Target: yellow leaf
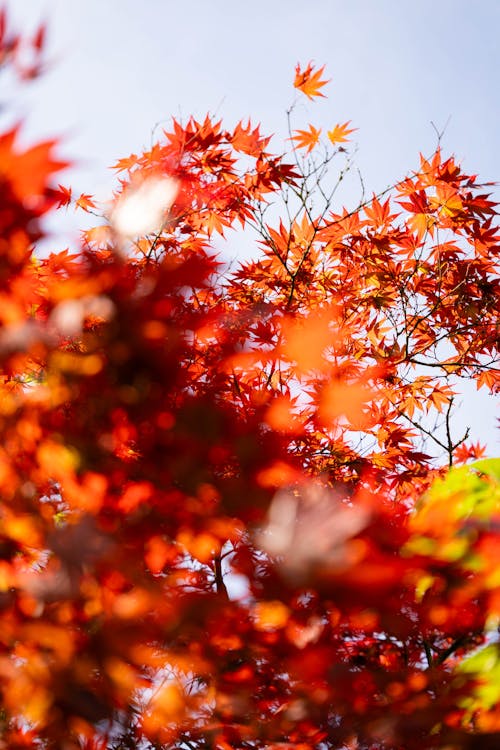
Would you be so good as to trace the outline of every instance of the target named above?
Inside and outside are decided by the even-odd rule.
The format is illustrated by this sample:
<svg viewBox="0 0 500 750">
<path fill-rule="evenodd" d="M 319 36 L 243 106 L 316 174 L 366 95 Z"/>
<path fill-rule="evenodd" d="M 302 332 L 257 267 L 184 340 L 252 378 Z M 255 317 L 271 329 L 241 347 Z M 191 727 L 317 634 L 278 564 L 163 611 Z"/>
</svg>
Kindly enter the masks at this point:
<svg viewBox="0 0 500 750">
<path fill-rule="evenodd" d="M 42 443 L 38 449 L 37 454 L 38 461 L 42 469 L 55 478 L 59 480 L 68 474 L 74 472 L 78 466 L 80 460 L 78 452 L 74 449 L 49 440 Z"/>
<path fill-rule="evenodd" d="M 348 121 L 343 124 L 339 124 L 335 125 L 333 129 L 327 132 L 328 137 L 332 144 L 347 142 L 349 140 L 347 137 L 348 135 L 356 130 L 356 128 L 351 129 L 348 127 L 351 121 Z"/>
</svg>

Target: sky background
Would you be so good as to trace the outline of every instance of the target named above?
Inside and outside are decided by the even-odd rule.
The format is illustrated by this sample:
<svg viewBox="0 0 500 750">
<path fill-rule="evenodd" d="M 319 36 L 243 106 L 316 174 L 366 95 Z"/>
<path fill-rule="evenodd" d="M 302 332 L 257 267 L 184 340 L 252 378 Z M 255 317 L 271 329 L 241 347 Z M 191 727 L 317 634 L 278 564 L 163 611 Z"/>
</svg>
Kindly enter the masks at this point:
<svg viewBox="0 0 500 750">
<path fill-rule="evenodd" d="M 296 98 L 292 83 L 296 62 L 326 64 L 328 99 L 314 102 L 299 98 L 293 115 L 298 129 L 311 122 L 328 128 L 351 119 L 357 148 L 356 162 L 368 192 L 382 190 L 418 165 L 418 153 L 431 154 L 436 144 L 436 131 L 446 127 L 442 142 L 444 154 L 454 154 L 467 171 L 479 174 L 485 182 L 500 178 L 498 73 L 500 69 L 500 0 L 273 0 L 190 0 L 9 0 L 5 3 L 16 26 L 29 32 L 42 20 L 47 21 L 50 68 L 43 78 L 2 97 L 11 115 L 25 119 L 25 139 L 60 136 L 62 153 L 76 164 L 61 180 L 75 191 L 107 196 L 115 181 L 110 167 L 116 160 L 150 146 L 154 125 L 168 127 L 169 117 L 203 117 L 208 110 L 231 125 L 250 116 L 266 132 L 286 137 L 286 110 Z M 468 390 L 460 417 L 472 426 L 474 437 L 489 441 L 490 453 L 499 453 L 494 401 L 473 398 L 474 388 Z M 53 244 L 59 248 L 77 240 L 81 217 L 69 213 L 53 225 Z M 359 196 L 359 186 L 352 184 L 352 196 L 353 204 Z"/>
</svg>

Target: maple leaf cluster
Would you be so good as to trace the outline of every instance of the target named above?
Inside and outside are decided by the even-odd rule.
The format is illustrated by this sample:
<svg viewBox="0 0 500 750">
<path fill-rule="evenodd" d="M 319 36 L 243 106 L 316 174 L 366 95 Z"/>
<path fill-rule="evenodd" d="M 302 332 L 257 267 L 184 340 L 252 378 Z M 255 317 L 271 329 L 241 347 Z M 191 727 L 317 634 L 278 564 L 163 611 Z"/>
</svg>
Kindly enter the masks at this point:
<svg viewBox="0 0 500 750">
<path fill-rule="evenodd" d="M 494 392 L 498 387 L 498 237 L 495 205 L 477 180 L 437 151 L 385 196 L 374 196 L 353 209 L 339 209 L 318 180 L 326 161 L 315 157 L 319 128 L 300 129 L 290 156 L 274 155 L 259 127 L 242 121 L 231 130 L 210 118 L 176 122 L 149 151 L 118 161 L 119 184 L 109 209 L 82 193 L 76 207 L 103 215 L 101 224 L 83 232 L 81 247 L 38 257 L 33 250 L 43 233 L 43 216 L 55 205 L 73 201 L 70 189 L 53 185 L 53 175 L 65 165 L 53 156 L 54 143 L 19 149 L 13 130 L 0 137 L 0 363 L 0 745 L 7 748 L 299 748 L 496 748 L 500 734 L 500 652 L 491 632 L 500 617 L 498 564 L 499 460 L 479 460 L 484 449 L 453 433 L 453 404 L 460 378 L 468 377 Z M 257 233 L 260 255 L 228 268 L 213 249 L 213 239 L 230 229 Z M 295 87 L 310 98 L 320 95 L 322 71 L 297 67 Z M 330 147 L 347 140 L 349 122 L 328 131 Z M 269 202 L 284 208 L 276 222 L 266 219 Z"/>
</svg>

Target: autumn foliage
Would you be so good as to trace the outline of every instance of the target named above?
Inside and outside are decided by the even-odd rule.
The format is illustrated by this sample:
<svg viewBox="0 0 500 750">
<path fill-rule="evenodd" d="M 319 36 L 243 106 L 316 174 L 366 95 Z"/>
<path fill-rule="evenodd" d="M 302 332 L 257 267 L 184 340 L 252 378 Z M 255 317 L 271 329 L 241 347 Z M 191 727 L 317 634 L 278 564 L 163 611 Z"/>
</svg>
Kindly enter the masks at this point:
<svg viewBox="0 0 500 750">
<path fill-rule="evenodd" d="M 285 153 L 275 153 L 258 125 L 241 122 L 231 129 L 210 117 L 173 123 L 150 151 L 119 160 L 115 195 L 102 207 L 91 194 L 75 195 L 63 183 L 54 142 L 21 149 L 15 128 L 0 136 L 0 495 L 0 748 L 110 748 L 309 748 L 330 749 L 495 748 L 500 742 L 500 654 L 496 634 L 500 616 L 500 461 L 482 458 L 485 449 L 454 430 L 453 404 L 464 377 L 493 392 L 498 389 L 498 233 L 490 190 L 438 149 L 384 195 L 363 198 L 353 209 L 338 206 L 336 192 L 352 128 L 347 121 L 324 133 L 312 124 L 291 125 Z M 45 213 L 57 207 L 100 215 L 77 248 L 37 255 Z M 296 96 L 323 97 L 324 71 L 309 65 L 295 69 Z M 238 257 L 238 232 L 255 233 L 254 257 L 227 263 L 227 248 Z M 15 47 L 2 30 L 2 58 L 15 64 Z M 224 253 L 213 246 L 225 235 Z"/>
</svg>

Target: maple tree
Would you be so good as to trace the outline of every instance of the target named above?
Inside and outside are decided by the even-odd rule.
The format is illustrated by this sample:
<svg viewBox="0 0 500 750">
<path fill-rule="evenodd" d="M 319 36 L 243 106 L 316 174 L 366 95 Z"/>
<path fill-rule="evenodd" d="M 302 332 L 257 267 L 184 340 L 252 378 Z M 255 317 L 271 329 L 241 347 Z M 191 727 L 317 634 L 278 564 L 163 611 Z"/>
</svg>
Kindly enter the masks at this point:
<svg viewBox="0 0 500 750">
<path fill-rule="evenodd" d="M 321 139 L 320 127 L 290 128 L 289 153 L 275 155 L 259 126 L 242 122 L 229 130 L 209 116 L 202 121 L 176 122 L 149 151 L 117 162 L 118 187 L 107 207 L 53 180 L 64 164 L 54 157 L 55 142 L 22 149 L 13 129 L 1 135 L 0 398 L 0 744 L 6 748 L 299 748 L 497 748 L 500 732 L 500 653 L 495 634 L 500 614 L 499 542 L 500 460 L 483 458 L 485 447 L 453 432 L 453 403 L 463 377 L 495 392 L 498 388 L 498 236 L 495 205 L 484 186 L 439 150 L 385 194 L 364 199 L 352 210 L 337 208 L 334 198 L 340 181 L 329 178 L 353 129 L 339 122 Z M 102 216 L 101 223 L 83 232 L 81 247 L 38 257 L 35 251 L 48 210 L 70 206 Z M 235 265 L 223 263 L 213 239 L 235 229 L 257 232 L 259 255 Z M 323 97 L 323 69 L 296 68 L 297 96 Z M 16 48 L 1 23 L 0 57 L 16 65 Z M 37 56 L 43 47 L 41 31 L 33 42 Z"/>
</svg>

